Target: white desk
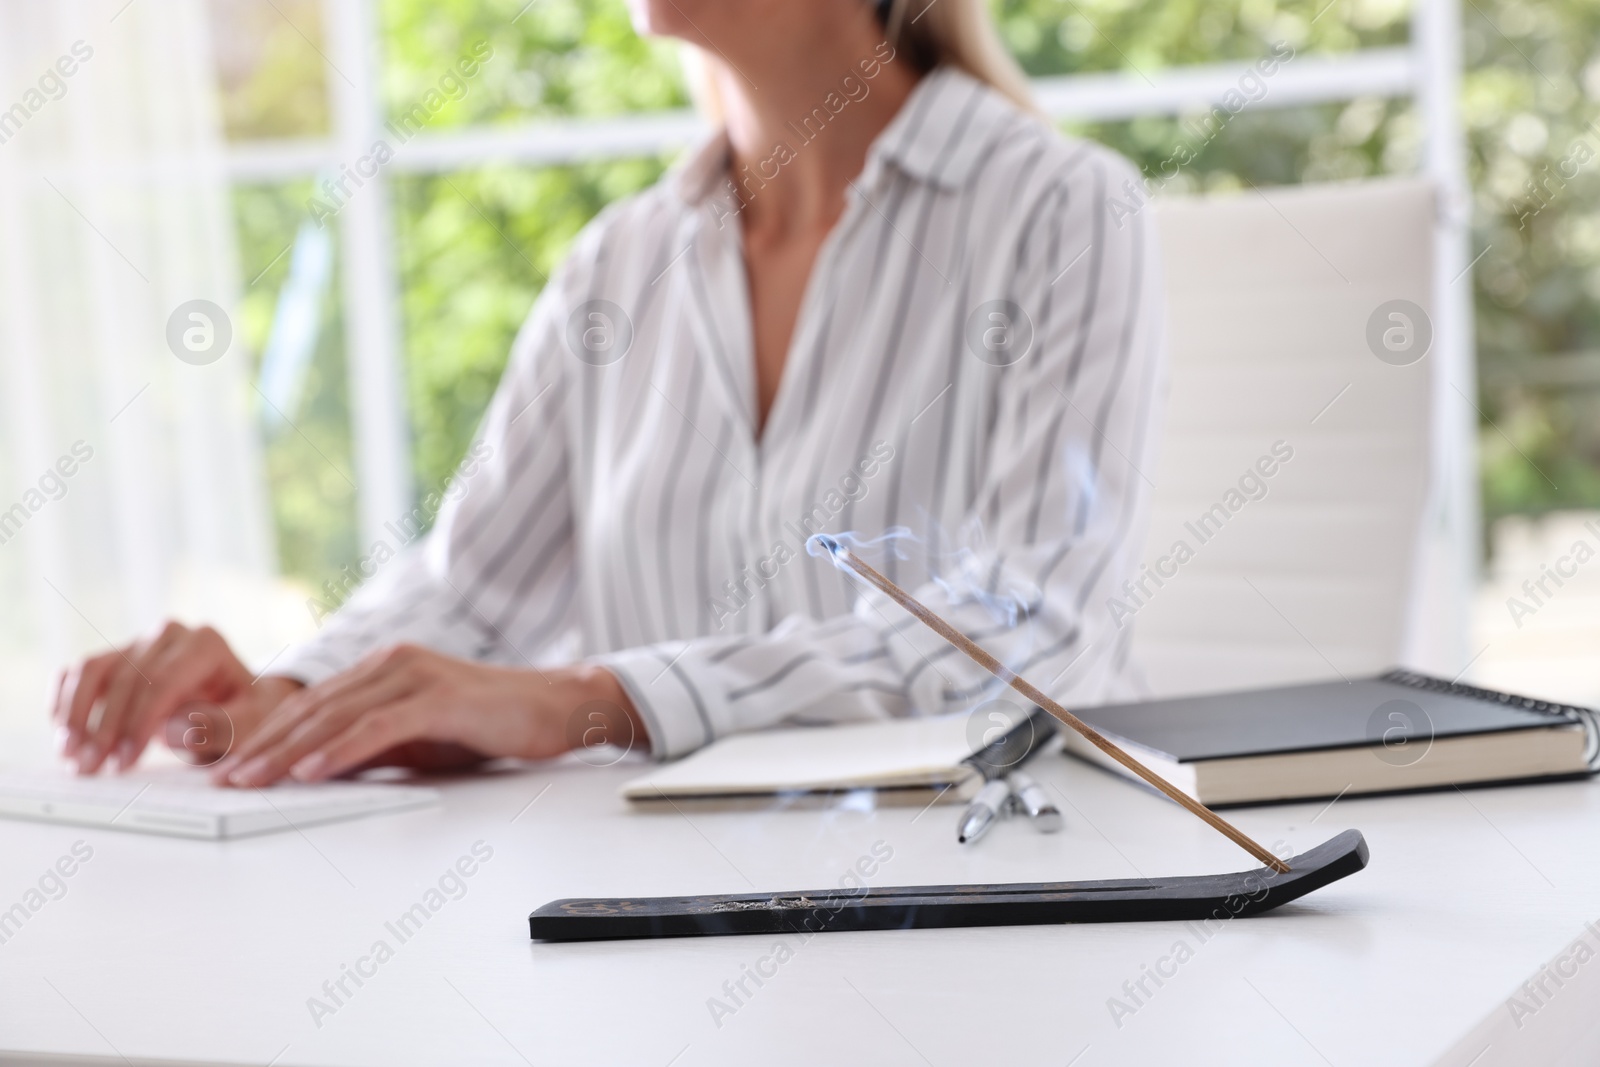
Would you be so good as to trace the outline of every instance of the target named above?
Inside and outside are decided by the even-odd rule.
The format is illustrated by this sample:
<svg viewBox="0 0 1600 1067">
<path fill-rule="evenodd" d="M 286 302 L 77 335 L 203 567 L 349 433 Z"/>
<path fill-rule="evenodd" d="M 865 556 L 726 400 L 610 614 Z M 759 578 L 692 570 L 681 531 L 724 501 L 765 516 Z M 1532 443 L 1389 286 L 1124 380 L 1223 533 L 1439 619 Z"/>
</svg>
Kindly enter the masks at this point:
<svg viewBox="0 0 1600 1067">
<path fill-rule="evenodd" d="M 1246 833 L 1302 850 L 1351 825 L 1364 830 L 1373 854 L 1369 869 L 1262 918 L 1226 922 L 1206 943 L 1181 924 L 1034 927 L 547 945 L 528 941 L 525 914 L 552 897 L 810 889 L 830 886 L 879 840 L 894 850 L 873 884 L 1090 878 L 1245 869 L 1249 858 L 1172 804 L 1065 758 L 1042 758 L 1037 773 L 1069 796 L 1066 831 L 1050 837 L 1009 822 L 972 848 L 955 845 L 952 808 L 757 814 L 628 814 L 614 791 L 638 766 L 595 770 L 575 764 L 446 784 L 441 808 L 215 844 L 16 822 L 0 823 L 0 910 L 9 907 L 80 838 L 94 849 L 60 898 L 41 908 L 0 950 L 0 1049 L 0 1063 L 165 1062 L 312 1064 L 616 1064 L 686 1067 L 708 1064 L 1218 1064 L 1523 1064 L 1559 1062 L 1554 1050 L 1593 1040 L 1600 999 L 1600 961 L 1585 965 L 1516 1029 L 1505 998 L 1600 917 L 1600 784 L 1574 784 L 1339 802 L 1312 824 L 1323 804 L 1234 811 Z M 387 927 L 480 839 L 494 850 L 465 887 L 402 944 Z M 315 1025 L 306 1001 L 384 939 L 394 950 L 334 1013 Z M 1193 953 L 1118 1027 L 1107 1004 L 1183 939 Z M 719 1027 L 707 1005 L 780 942 L 793 952 Z"/>
</svg>

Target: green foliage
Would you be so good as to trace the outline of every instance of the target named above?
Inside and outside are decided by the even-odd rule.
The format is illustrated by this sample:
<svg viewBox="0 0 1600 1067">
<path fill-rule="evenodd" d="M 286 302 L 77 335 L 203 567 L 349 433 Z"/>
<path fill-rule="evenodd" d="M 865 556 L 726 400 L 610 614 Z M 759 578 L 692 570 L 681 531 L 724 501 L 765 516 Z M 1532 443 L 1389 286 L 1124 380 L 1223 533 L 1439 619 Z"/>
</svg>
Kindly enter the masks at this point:
<svg viewBox="0 0 1600 1067">
<path fill-rule="evenodd" d="M 1185 0 L 1169 3 L 1093 0 L 1067 5 L 1065 16 L 1051 0 L 1001 0 L 996 9 L 1004 38 L 1030 75 L 1039 76 L 1118 70 L 1146 75 L 1164 68 L 1200 64 L 1237 63 L 1242 76 L 1253 61 L 1280 50 L 1296 57 L 1404 44 L 1407 28 L 1407 9 L 1394 3 L 1301 2 Z M 1247 106 L 1210 140 L 1193 133 L 1198 116 L 1146 116 L 1121 123 L 1063 123 L 1067 130 L 1119 149 L 1155 180 L 1181 144 L 1197 150 L 1197 157 L 1160 185 L 1163 195 L 1229 190 L 1245 186 L 1353 179 L 1380 173 L 1409 171 L 1415 167 L 1414 119 L 1407 103 L 1368 98 L 1344 104 L 1282 109 L 1271 107 L 1272 81 L 1267 77 L 1262 103 Z"/>
<path fill-rule="evenodd" d="M 1474 254 L 1484 252 L 1474 271 L 1477 341 L 1482 383 L 1481 473 L 1485 523 L 1509 513 L 1600 506 L 1600 359 L 1562 362 L 1572 373 L 1551 372 L 1552 355 L 1600 350 L 1600 167 L 1600 127 L 1595 100 L 1600 97 L 1600 7 L 1582 0 L 1485 2 L 1463 3 L 1465 68 L 1461 101 L 1473 191 Z M 1064 17 L 1052 0 L 1000 0 L 996 7 L 1005 38 L 1031 75 L 1126 69 L 1146 72 L 1176 64 L 1250 59 L 1283 39 L 1303 54 L 1405 44 L 1408 36 L 1408 4 L 1334 2 L 1091 0 L 1067 5 Z M 1364 99 L 1347 104 L 1285 110 L 1245 109 L 1163 191 L 1175 193 L 1412 172 L 1418 165 L 1421 132 L 1413 109 L 1407 102 Z M 1150 172 L 1185 138 L 1178 119 L 1143 118 L 1129 122 L 1068 128 L 1114 146 Z"/>
<path fill-rule="evenodd" d="M 1477 330 L 1483 378 L 1483 471 L 1486 520 L 1510 512 L 1600 502 L 1600 360 L 1551 362 L 1551 355 L 1600 347 L 1600 210 L 1595 210 L 1600 144 L 1594 99 L 1600 96 L 1600 8 L 1588 0 L 1471 0 L 1463 5 L 1466 61 L 1462 100 L 1474 193 Z M 505 362 L 513 334 L 578 229 L 605 204 L 655 181 L 666 161 L 650 159 L 569 167 L 496 167 L 444 176 L 399 178 L 394 183 L 407 379 L 419 494 L 439 486 L 462 454 Z M 465 88 L 431 114 L 429 129 L 683 107 L 687 98 L 672 47 L 637 39 L 618 0 L 385 0 L 383 99 L 392 116 L 410 109 L 482 41 L 493 51 Z M 992 0 L 1004 39 L 1032 76 L 1121 69 L 1142 73 L 1195 63 L 1247 63 L 1286 41 L 1299 56 L 1405 44 L 1410 5 L 1393 0 Z M 1415 171 L 1421 150 L 1418 120 L 1409 102 L 1364 98 L 1343 104 L 1287 109 L 1248 107 L 1207 142 L 1164 191 L 1179 193 Z M 320 580 L 355 555 L 351 493 L 316 451 L 349 470 L 342 344 L 336 307 L 330 308 L 307 407 L 295 420 L 311 441 L 274 440 L 268 450 L 285 569 Z M 322 85 L 309 3 L 280 0 L 282 14 L 263 24 L 256 77 L 225 82 L 230 131 L 236 136 L 311 134 L 322 130 L 326 115 L 305 103 Z M 263 268 L 293 232 L 304 194 L 283 187 L 239 192 L 245 277 Z M 1067 127 L 1103 141 L 1152 170 L 1193 137 L 1175 117 Z M 282 263 L 246 295 L 246 334 L 263 336 Z M 1586 137 L 1597 157 L 1574 169 L 1573 145 Z M 253 0 L 211 0 L 214 6 L 240 7 Z M 1545 190 L 1530 200 L 1530 181 Z"/>
<path fill-rule="evenodd" d="M 358 556 L 355 515 L 356 509 L 341 304 L 331 297 L 325 302 L 318 344 L 309 369 L 301 409 L 286 413 L 292 424 L 264 434 L 264 449 L 280 564 L 284 572 L 318 586 Z M 258 361 L 266 346 L 279 291 L 288 275 L 292 241 L 305 216 L 310 181 L 267 186 L 237 186 L 234 191 L 234 208 L 244 289 L 237 314 L 239 339 Z"/>
<path fill-rule="evenodd" d="M 515 332 L 577 232 L 607 203 L 647 187 L 662 174 L 666 160 L 642 159 L 584 166 L 536 168 L 506 166 L 434 177 L 395 177 L 393 191 L 407 390 L 418 498 L 441 486 L 464 452 L 504 366 Z M 387 1 L 381 6 L 385 33 L 384 97 L 392 115 L 409 110 L 482 41 L 493 51 L 477 72 L 430 117 L 427 128 L 683 107 L 688 103 L 672 48 L 636 37 L 620 2 L 539 0 L 517 18 L 521 3 Z M 266 454 L 281 567 L 316 588 L 359 555 L 353 478 L 342 313 L 336 285 L 329 296 L 301 410 L 289 413 L 293 427 L 268 436 Z M 256 5 L 214 0 L 214 12 L 248 16 L 249 37 L 222 87 L 230 137 L 307 136 L 326 130 L 326 111 L 307 107 L 307 93 L 325 99 L 318 24 L 302 4 Z M 310 182 L 236 189 L 235 202 L 242 272 L 249 285 L 240 307 L 240 334 L 253 353 L 263 351 L 290 258 L 284 254 L 306 212 Z"/>
<path fill-rule="evenodd" d="M 532 168 L 506 166 L 394 183 L 408 387 L 419 495 L 440 486 L 459 460 L 504 367 L 514 334 L 575 235 L 605 204 L 651 185 L 664 170 L 664 160 L 633 160 L 584 166 Z M 675 50 L 661 42 L 643 40 L 634 33 L 623 5 L 615 0 L 447 0 L 383 0 L 386 58 L 384 92 L 392 114 L 405 110 L 427 93 L 460 57 L 493 50 L 462 94 L 430 119 L 429 128 L 543 118 L 603 115 L 686 106 Z"/>
<path fill-rule="evenodd" d="M 513 338 L 547 277 L 555 270 L 574 235 L 608 202 L 650 186 L 664 170 L 662 161 L 641 160 L 610 164 L 538 169 L 503 167 L 436 177 L 406 178 L 395 185 L 408 389 L 419 496 L 441 487 L 461 457 L 502 372 Z"/>
<path fill-rule="evenodd" d="M 1041 76 L 1098 71 L 1131 70 L 1147 74 L 1166 67 L 1256 59 L 1278 41 L 1286 41 L 1300 52 L 1339 52 L 1405 43 L 1408 5 L 1387 0 L 1287 0 L 1068 0 L 992 0 L 1003 39 L 1029 75 Z"/>
<path fill-rule="evenodd" d="M 1562 354 L 1600 350 L 1600 174 L 1600 131 L 1595 100 L 1600 97 L 1600 6 L 1564 0 L 1554 3 L 1474 3 L 1466 6 L 1463 41 L 1467 65 L 1462 97 L 1474 192 L 1475 254 L 1483 253 L 1475 270 L 1478 346 L 1485 416 L 1481 462 L 1486 520 L 1505 514 L 1600 503 L 1600 361 L 1561 359 Z"/>
<path fill-rule="evenodd" d="M 449 68 L 483 41 L 493 51 L 464 96 L 432 119 L 431 128 L 541 117 L 596 116 L 687 105 L 674 47 L 635 35 L 621 0 L 390 0 L 382 0 L 385 40 L 384 94 L 392 112 L 408 108 L 437 83 Z"/>
</svg>

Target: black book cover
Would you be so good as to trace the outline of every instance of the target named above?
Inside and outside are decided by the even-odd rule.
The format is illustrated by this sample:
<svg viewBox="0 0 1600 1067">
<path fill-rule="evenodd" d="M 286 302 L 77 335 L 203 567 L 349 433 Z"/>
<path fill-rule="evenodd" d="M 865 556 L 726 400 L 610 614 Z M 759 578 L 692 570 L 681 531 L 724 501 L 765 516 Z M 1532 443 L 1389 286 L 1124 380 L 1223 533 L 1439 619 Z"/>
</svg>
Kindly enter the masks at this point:
<svg viewBox="0 0 1600 1067">
<path fill-rule="evenodd" d="M 1074 713 L 1097 729 L 1183 762 L 1378 745 L 1580 723 L 1588 724 L 1591 750 L 1596 746 L 1595 711 L 1481 689 L 1398 669 L 1377 677 L 1239 691 L 1088 708 Z"/>
</svg>

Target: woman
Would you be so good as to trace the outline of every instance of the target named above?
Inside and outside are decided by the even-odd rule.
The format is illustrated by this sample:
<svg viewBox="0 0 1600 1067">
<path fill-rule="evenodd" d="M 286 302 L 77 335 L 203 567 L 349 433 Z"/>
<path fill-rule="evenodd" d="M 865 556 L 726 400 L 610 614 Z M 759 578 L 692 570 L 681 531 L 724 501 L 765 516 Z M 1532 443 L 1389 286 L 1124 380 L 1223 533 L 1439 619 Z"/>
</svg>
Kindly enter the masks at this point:
<svg viewBox="0 0 1600 1067">
<path fill-rule="evenodd" d="M 1062 140 L 1026 107 L 1026 82 L 1000 47 L 981 0 L 889 0 L 630 0 L 639 31 L 681 38 L 704 57 L 705 102 L 723 128 L 653 189 L 607 209 L 585 232 L 522 329 L 472 454 L 477 460 L 421 550 L 392 562 L 317 635 L 254 679 L 216 632 L 177 625 L 64 673 L 54 707 L 68 753 L 85 773 L 128 764 L 180 709 L 197 701 L 222 706 L 237 733 L 214 778 L 237 785 L 320 779 L 377 762 L 441 767 L 497 756 L 544 758 L 602 738 L 674 757 L 728 733 L 785 723 L 854 720 L 973 708 L 985 699 L 987 677 L 894 606 L 803 551 L 810 532 L 913 527 L 920 541 L 882 565 L 962 628 L 1069 703 L 1102 700 L 1122 690 L 1129 634 L 1105 605 L 1135 568 L 1160 364 L 1160 313 L 1149 219 L 1106 211 L 1138 173 L 1106 149 Z"/>
</svg>

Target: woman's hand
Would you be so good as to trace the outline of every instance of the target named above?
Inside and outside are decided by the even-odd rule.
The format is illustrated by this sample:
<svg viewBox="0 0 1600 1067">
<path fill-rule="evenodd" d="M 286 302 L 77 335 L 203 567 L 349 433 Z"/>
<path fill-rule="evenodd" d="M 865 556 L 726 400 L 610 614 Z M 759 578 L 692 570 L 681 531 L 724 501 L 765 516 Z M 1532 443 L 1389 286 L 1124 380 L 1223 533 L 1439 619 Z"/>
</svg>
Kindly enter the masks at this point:
<svg viewBox="0 0 1600 1067">
<path fill-rule="evenodd" d="M 262 786 L 289 776 L 302 781 L 317 781 L 369 766 L 396 765 L 441 769 L 497 757 L 548 758 L 590 741 L 576 724 L 599 730 L 608 742 L 644 746 L 644 730 L 617 678 L 601 668 L 581 664 L 547 671 L 517 670 L 465 661 L 412 645 L 400 645 L 375 653 L 352 669 L 287 697 L 249 738 L 213 769 L 213 781 L 240 786 Z"/>
<path fill-rule="evenodd" d="M 235 738 L 249 734 L 282 699 L 301 685 L 286 677 L 255 680 L 217 631 L 168 622 L 156 633 L 118 649 L 89 658 L 58 676 L 53 718 L 62 737 L 63 755 L 75 760 L 80 774 L 93 774 L 109 760 L 118 771 L 132 766 L 156 732 L 167 729 L 177 737 L 183 759 L 204 766 L 222 759 Z"/>
</svg>

